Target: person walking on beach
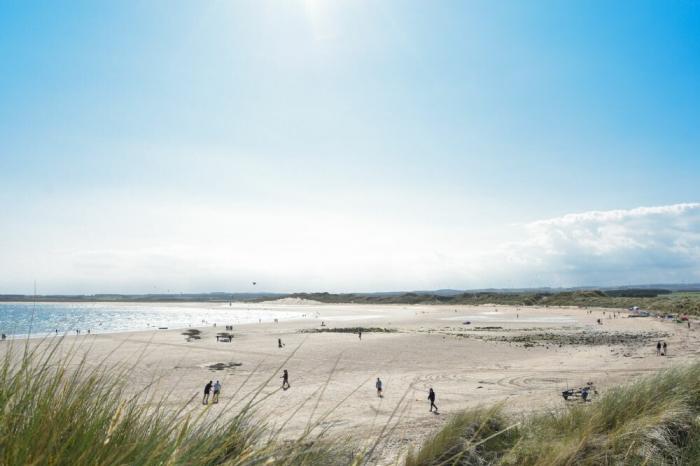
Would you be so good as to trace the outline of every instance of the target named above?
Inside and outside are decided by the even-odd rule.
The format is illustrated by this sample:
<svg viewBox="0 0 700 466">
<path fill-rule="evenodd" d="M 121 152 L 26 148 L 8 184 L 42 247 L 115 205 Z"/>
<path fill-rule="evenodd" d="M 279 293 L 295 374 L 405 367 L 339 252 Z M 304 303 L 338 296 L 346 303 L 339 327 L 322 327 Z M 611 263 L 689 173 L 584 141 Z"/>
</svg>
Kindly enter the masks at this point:
<svg viewBox="0 0 700 466">
<path fill-rule="evenodd" d="M 217 380 L 213 387 L 213 397 L 212 402 L 214 403 L 218 403 L 221 389 L 221 385 L 219 381 Z"/>
<path fill-rule="evenodd" d="M 285 369 L 281 378 L 283 379 L 282 385 L 282 389 L 285 390 L 289 388 L 290 388 L 289 380 L 288 371 Z"/>
<path fill-rule="evenodd" d="M 279 349 L 283 348 L 283 344 L 282 343 L 281 338 L 278 338 L 278 348 L 281 348 Z"/>
<path fill-rule="evenodd" d="M 663 353 L 661 353 L 665 356 L 667 356 L 667 344 L 664 340 L 663 345 Z"/>
<path fill-rule="evenodd" d="M 436 395 L 432 387 L 429 390 L 428 398 L 430 402 L 430 411 L 431 413 L 434 407 L 435 409 L 435 413 L 439 412 L 438 411 L 438 407 L 435 404 Z"/>
<path fill-rule="evenodd" d="M 362 332 L 363 331 L 359 330 L 358 333 L 359 340 L 361 340 L 362 336 Z"/>
<path fill-rule="evenodd" d="M 661 353 L 661 349 L 662 345 L 661 346 L 661 341 L 658 341 L 656 347 L 656 353 L 658 357 Z"/>
<path fill-rule="evenodd" d="M 375 386 L 377 391 L 377 396 L 381 398 L 383 397 L 383 386 L 382 382 L 378 376 Z"/>
<path fill-rule="evenodd" d="M 211 380 L 205 385 L 204 390 L 203 403 L 204 405 L 208 404 L 209 397 L 212 386 L 212 382 Z"/>
</svg>

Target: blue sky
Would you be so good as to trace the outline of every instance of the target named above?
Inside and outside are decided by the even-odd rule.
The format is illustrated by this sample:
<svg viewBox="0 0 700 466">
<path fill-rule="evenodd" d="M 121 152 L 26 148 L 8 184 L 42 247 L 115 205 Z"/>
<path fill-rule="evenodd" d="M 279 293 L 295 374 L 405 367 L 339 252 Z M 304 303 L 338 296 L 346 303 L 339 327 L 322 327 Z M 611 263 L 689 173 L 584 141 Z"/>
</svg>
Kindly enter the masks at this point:
<svg viewBox="0 0 700 466">
<path fill-rule="evenodd" d="M 700 270 L 686 261 L 700 256 L 700 152 L 700 2 L 691 0 L 610 2 L 391 2 L 309 0 L 230 2 L 0 2 L 0 292 L 30 292 L 34 279 L 45 292 L 250 290 L 253 279 L 267 290 L 367 290 L 599 284 L 700 280 Z"/>
</svg>

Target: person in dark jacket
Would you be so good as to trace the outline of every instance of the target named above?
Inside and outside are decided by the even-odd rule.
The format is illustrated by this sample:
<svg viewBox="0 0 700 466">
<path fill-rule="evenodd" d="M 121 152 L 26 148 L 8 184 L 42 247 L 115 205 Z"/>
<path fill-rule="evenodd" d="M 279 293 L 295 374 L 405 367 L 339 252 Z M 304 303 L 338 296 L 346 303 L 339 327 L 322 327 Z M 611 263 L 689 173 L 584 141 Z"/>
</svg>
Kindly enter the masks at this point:
<svg viewBox="0 0 700 466">
<path fill-rule="evenodd" d="M 288 372 L 286 369 L 283 372 L 282 378 L 283 380 L 282 385 L 282 389 L 286 390 L 286 389 L 290 388 Z"/>
<path fill-rule="evenodd" d="M 432 387 L 429 390 L 428 398 L 430 402 L 430 411 L 431 413 L 434 407 L 435 409 L 436 414 L 438 412 L 438 408 L 435 404 L 436 395 Z"/>
<path fill-rule="evenodd" d="M 211 380 L 205 385 L 204 390 L 203 403 L 204 405 L 208 404 L 209 397 L 211 390 L 212 386 L 212 382 Z"/>
</svg>

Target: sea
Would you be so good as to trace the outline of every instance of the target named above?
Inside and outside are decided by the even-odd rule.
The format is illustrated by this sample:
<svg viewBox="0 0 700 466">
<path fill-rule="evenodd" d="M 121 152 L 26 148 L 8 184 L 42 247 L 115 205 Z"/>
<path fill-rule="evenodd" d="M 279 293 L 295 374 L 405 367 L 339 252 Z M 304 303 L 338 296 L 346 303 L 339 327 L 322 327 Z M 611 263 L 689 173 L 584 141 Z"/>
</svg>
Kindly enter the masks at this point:
<svg viewBox="0 0 700 466">
<path fill-rule="evenodd" d="M 263 303 L 185 303 L 181 304 L 139 303 L 41 303 L 22 302 L 18 303 L 0 303 L 0 332 L 9 338 L 44 337 L 48 335 L 76 334 L 77 329 L 83 334 L 89 333 L 107 333 L 200 327 L 216 324 L 221 326 L 260 322 L 272 322 L 275 318 L 281 321 L 308 317 L 306 311 L 294 310 L 281 310 L 280 306 L 268 306 Z"/>
</svg>

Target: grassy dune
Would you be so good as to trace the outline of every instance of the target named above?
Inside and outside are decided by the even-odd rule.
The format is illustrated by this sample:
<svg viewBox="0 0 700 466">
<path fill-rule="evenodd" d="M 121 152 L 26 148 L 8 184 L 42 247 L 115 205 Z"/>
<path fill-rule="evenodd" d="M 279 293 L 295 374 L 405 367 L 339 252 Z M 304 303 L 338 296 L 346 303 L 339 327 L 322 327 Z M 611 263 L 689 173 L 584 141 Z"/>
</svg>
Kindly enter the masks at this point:
<svg viewBox="0 0 700 466">
<path fill-rule="evenodd" d="M 316 293 L 299 293 L 288 296 L 327 303 L 390 304 L 422 304 L 473 305 L 494 304 L 520 306 L 569 306 L 615 308 L 620 309 L 635 306 L 663 313 L 700 315 L 700 292 L 670 292 L 663 290 L 627 290 L 623 293 L 618 290 L 608 291 L 591 290 L 587 291 L 543 292 L 484 292 L 464 293 L 448 296 L 426 293 L 409 293 L 385 295 Z"/>
<path fill-rule="evenodd" d="M 567 410 L 529 416 L 521 419 L 504 416 L 500 406 L 470 410 L 457 414 L 416 452 L 410 453 L 406 461 L 407 466 L 448 464 L 461 465 L 477 465 L 488 464 L 513 465 L 700 465 L 700 362 L 690 366 L 674 368 L 609 391 L 593 403 L 572 405 Z"/>
<path fill-rule="evenodd" d="M 175 410 L 167 405 L 167 397 L 155 398 L 148 388 L 136 396 L 126 388 L 130 367 L 91 366 L 74 351 L 58 356 L 59 344 L 55 343 L 32 350 L 20 344 L 9 348 L 0 366 L 0 465 L 188 465 L 273 465 L 360 464 L 363 456 L 353 453 L 342 443 L 332 444 L 310 434 L 315 426 L 309 425 L 309 433 L 294 441 L 282 441 L 267 432 L 266 426 L 251 415 L 256 399 L 248 400 L 236 416 L 225 422 L 210 421 L 204 415 L 208 409 L 200 406 L 198 393 L 195 404 L 200 409 L 189 411 L 187 405 Z"/>
<path fill-rule="evenodd" d="M 35 350 L 21 343 L 8 347 L 0 368 L 0 465 L 60 465 L 357 465 L 371 463 L 373 457 L 342 439 L 329 437 L 325 431 L 312 435 L 314 424 L 299 439 L 282 441 L 254 416 L 255 404 L 260 400 L 251 399 L 236 408 L 237 415 L 225 422 L 211 421 L 197 399 L 175 410 L 164 395 L 157 399 L 148 387 L 138 395 L 127 389 L 130 366 L 115 367 L 102 364 L 91 365 L 75 351 L 59 354 L 59 342 L 39 345 Z M 642 465 L 700 465 L 700 362 L 665 371 L 610 390 L 591 403 L 570 404 L 563 410 L 517 418 L 505 415 L 501 405 L 464 411 L 455 415 L 416 451 L 409 452 L 404 460 L 406 466 L 450 464 L 465 465 Z"/>
</svg>

